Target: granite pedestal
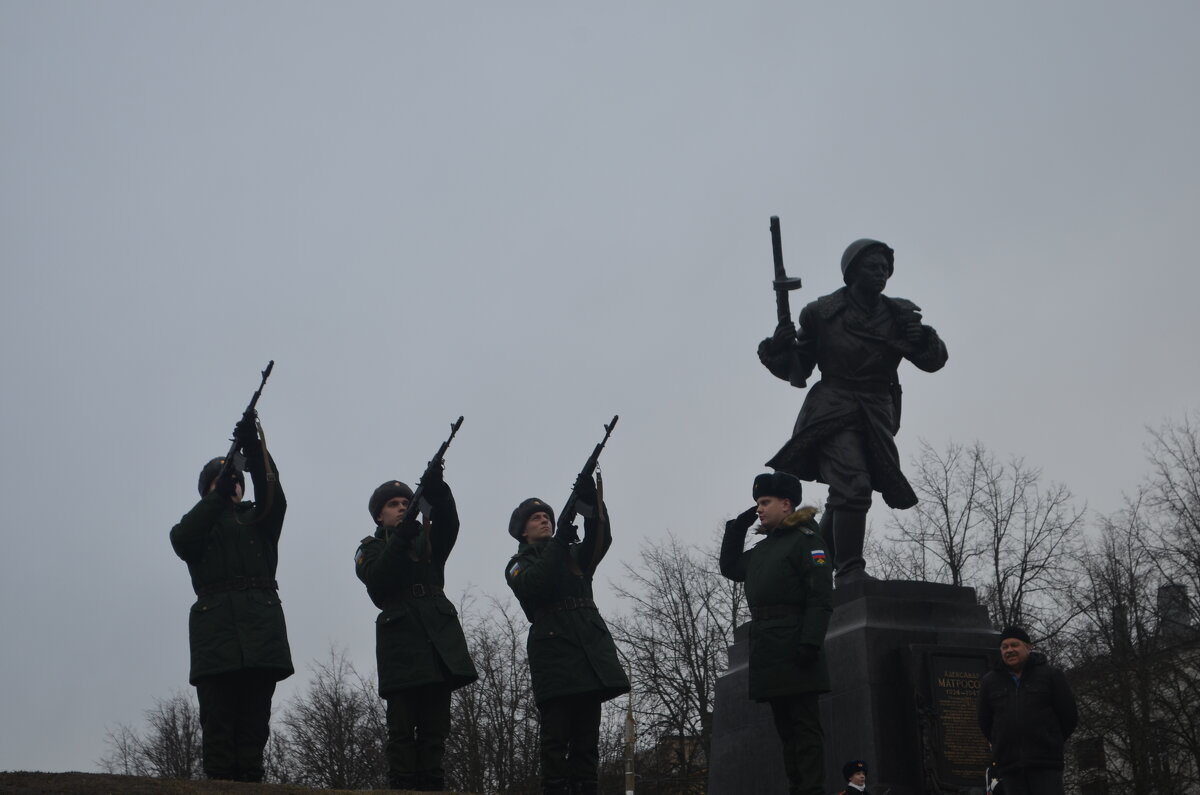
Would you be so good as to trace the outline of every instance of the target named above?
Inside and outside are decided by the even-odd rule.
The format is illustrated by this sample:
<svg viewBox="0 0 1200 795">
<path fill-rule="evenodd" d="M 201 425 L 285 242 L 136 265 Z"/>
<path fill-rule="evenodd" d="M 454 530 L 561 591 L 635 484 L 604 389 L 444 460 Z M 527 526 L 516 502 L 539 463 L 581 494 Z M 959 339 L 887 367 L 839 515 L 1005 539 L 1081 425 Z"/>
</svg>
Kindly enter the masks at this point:
<svg viewBox="0 0 1200 795">
<path fill-rule="evenodd" d="M 821 698 L 821 716 L 825 733 L 826 791 L 839 791 L 841 764 L 855 758 L 869 762 L 868 789 L 893 795 L 935 795 L 980 792 L 988 754 L 986 743 L 971 722 L 978 679 L 998 655 L 999 635 L 989 625 L 986 609 L 977 603 L 973 589 L 932 583 L 904 581 L 871 581 L 834 590 L 834 611 L 825 644 L 833 691 Z M 737 628 L 728 667 L 716 685 L 709 785 L 710 795 L 787 792 L 780 747 L 768 706 L 748 700 L 749 623 Z"/>
</svg>

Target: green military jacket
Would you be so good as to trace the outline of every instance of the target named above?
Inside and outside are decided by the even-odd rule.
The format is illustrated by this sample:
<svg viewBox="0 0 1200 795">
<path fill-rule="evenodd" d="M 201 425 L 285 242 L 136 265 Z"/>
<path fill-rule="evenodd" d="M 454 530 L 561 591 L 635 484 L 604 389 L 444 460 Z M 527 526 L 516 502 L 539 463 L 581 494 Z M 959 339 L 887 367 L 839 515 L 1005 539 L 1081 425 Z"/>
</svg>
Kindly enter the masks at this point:
<svg viewBox="0 0 1200 795">
<path fill-rule="evenodd" d="M 294 673 L 282 606 L 277 589 L 267 585 L 275 580 L 278 557 L 278 544 L 287 503 L 277 480 L 268 481 L 261 467 L 252 465 L 256 497 L 266 495 L 257 503 L 247 501 L 236 505 L 215 491 L 206 494 L 172 529 L 169 536 L 175 552 L 187 564 L 197 599 L 190 611 L 189 634 L 191 657 L 189 680 L 193 685 L 204 678 L 245 669 L 266 669 L 280 681 Z"/>
<path fill-rule="evenodd" d="M 363 539 L 355 556 L 355 572 L 366 586 L 370 598 L 381 611 L 376 620 L 376 649 L 379 693 L 385 697 L 396 691 L 445 681 L 453 690 L 471 683 L 478 678 L 455 607 L 443 593 L 445 564 L 455 544 L 459 530 L 459 520 L 453 497 L 447 485 L 443 498 L 431 501 L 430 517 L 417 536 L 408 539 L 394 528 L 377 527 L 375 534 Z"/>
<path fill-rule="evenodd" d="M 593 600 L 592 581 L 595 570 L 611 544 L 606 510 L 601 506 L 601 520 L 585 522 L 584 539 L 573 546 L 551 538 L 534 544 L 521 543 L 517 554 L 510 559 L 505 572 L 506 580 L 532 624 L 527 638 L 527 651 L 535 700 L 538 704 L 562 696 L 595 693 L 603 700 L 608 700 L 630 691 L 630 683 L 620 664 L 613 639 Z"/>
<path fill-rule="evenodd" d="M 813 518 L 816 509 L 800 508 L 752 548 L 743 550 L 748 525 L 740 526 L 735 519 L 727 524 L 720 554 L 720 570 L 727 578 L 744 583 L 747 600 L 752 614 L 758 613 L 763 617 L 752 620 L 750 631 L 749 697 L 758 701 L 799 694 L 830 692 L 830 680 L 823 644 L 832 612 L 832 573 L 822 537 Z M 802 666 L 796 658 L 803 643 L 819 649 L 816 662 Z"/>
</svg>

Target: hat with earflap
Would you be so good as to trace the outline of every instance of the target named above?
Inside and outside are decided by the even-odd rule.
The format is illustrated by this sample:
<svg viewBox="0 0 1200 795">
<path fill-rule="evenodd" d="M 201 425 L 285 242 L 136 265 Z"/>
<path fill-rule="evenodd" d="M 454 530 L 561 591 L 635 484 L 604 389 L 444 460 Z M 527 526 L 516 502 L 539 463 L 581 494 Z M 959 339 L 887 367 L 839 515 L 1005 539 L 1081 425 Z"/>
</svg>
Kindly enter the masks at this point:
<svg viewBox="0 0 1200 795">
<path fill-rule="evenodd" d="M 555 515 L 553 510 L 548 504 L 537 498 L 528 498 L 520 503 L 513 512 L 509 524 L 509 533 L 514 539 L 522 540 L 527 522 L 535 513 L 543 512 L 548 515 L 551 525 L 555 524 Z"/>
<path fill-rule="evenodd" d="M 213 483 L 222 470 L 226 460 L 225 456 L 221 456 L 210 460 L 205 464 L 200 473 L 198 481 L 198 489 L 199 493 L 202 497 L 208 493 Z M 234 470 L 234 475 L 238 483 L 244 487 L 244 476 L 240 471 Z"/>
<path fill-rule="evenodd" d="M 378 518 L 385 504 L 395 497 L 404 497 L 411 500 L 414 494 L 411 488 L 406 484 L 397 480 L 390 480 L 380 485 L 372 494 L 369 501 L 369 508 L 372 518 L 378 524 Z"/>
<path fill-rule="evenodd" d="M 778 471 L 771 473 L 763 473 L 756 477 L 753 484 L 752 496 L 755 501 L 762 497 L 775 497 L 790 500 L 794 509 L 799 506 L 802 496 L 802 484 L 795 476 L 785 472 Z"/>
</svg>

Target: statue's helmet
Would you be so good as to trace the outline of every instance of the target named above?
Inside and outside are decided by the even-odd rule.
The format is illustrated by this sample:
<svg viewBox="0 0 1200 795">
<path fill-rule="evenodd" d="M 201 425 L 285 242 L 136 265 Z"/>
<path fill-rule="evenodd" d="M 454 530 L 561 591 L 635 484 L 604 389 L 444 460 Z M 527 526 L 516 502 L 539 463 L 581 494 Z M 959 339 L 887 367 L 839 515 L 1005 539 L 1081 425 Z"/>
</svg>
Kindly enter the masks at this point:
<svg viewBox="0 0 1200 795">
<path fill-rule="evenodd" d="M 849 285 L 851 268 L 857 259 L 867 253 L 877 250 L 883 251 L 888 261 L 889 269 L 888 275 L 890 279 L 894 271 L 894 251 L 882 241 L 864 238 L 855 241 L 847 247 L 842 257 L 841 266 L 844 283 Z"/>
</svg>

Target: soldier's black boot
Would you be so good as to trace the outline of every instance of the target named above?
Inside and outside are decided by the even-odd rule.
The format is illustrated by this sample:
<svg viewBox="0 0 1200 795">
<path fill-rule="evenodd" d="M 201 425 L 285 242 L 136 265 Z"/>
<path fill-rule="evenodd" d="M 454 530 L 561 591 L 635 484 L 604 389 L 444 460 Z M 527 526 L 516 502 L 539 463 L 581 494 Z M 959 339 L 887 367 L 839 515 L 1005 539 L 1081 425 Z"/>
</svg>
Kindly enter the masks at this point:
<svg viewBox="0 0 1200 795">
<path fill-rule="evenodd" d="M 576 781 L 572 782 L 572 787 L 571 792 L 575 795 L 598 795 L 599 791 L 598 782 L 594 780 Z"/>
<path fill-rule="evenodd" d="M 877 579 L 866 573 L 863 553 L 866 525 L 866 513 L 839 509 L 834 513 L 833 532 L 835 539 L 835 566 L 836 570 L 835 583 L 838 588 L 864 581 L 873 581 Z"/>
<path fill-rule="evenodd" d="M 542 791 L 543 795 L 571 795 L 572 789 L 569 781 L 565 779 L 552 778 L 550 779 L 543 779 L 542 786 Z"/>
</svg>

